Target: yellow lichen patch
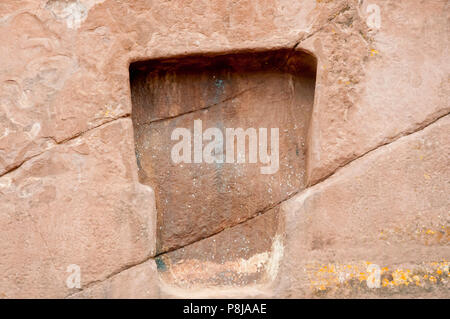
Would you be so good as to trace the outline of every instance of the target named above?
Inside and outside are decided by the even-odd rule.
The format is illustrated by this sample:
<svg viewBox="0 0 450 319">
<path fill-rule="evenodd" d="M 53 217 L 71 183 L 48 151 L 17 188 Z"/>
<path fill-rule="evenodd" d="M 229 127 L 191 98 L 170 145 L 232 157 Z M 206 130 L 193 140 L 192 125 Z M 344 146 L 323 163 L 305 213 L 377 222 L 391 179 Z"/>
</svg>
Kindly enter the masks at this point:
<svg viewBox="0 0 450 319">
<path fill-rule="evenodd" d="M 450 228 L 444 214 L 437 219 L 427 220 L 420 223 L 410 224 L 403 227 L 396 227 L 380 229 L 378 231 L 378 239 L 383 240 L 388 240 L 391 242 L 407 240 L 414 241 L 427 245 L 444 245 L 450 243 Z"/>
<path fill-rule="evenodd" d="M 410 282 L 414 281 L 410 277 L 408 272 L 401 269 L 397 269 L 392 273 L 393 281 L 392 279 L 392 284 L 395 286 L 404 285 L 408 286 Z"/>
<path fill-rule="evenodd" d="M 101 115 L 104 117 L 114 117 L 121 113 L 121 109 L 122 109 L 121 105 L 105 105 L 105 106 L 103 110 L 100 114 L 97 115 Z"/>
<path fill-rule="evenodd" d="M 389 270 L 389 267 L 381 267 L 369 261 L 363 261 L 358 263 L 344 264 L 337 263 L 320 265 L 314 264 L 308 265 L 307 269 L 311 290 L 318 292 L 328 292 L 339 289 L 348 288 L 352 290 L 368 289 L 377 286 L 373 284 L 378 282 L 378 288 L 387 289 L 394 289 L 397 287 L 411 287 L 425 288 L 430 289 L 430 285 L 447 284 L 449 273 L 449 264 L 447 261 L 437 262 L 433 262 L 417 265 L 412 268 L 404 268 L 400 267 Z M 379 269 L 379 273 L 372 271 L 375 269 Z M 374 277 L 379 274 L 379 278 Z"/>
<path fill-rule="evenodd" d="M 364 281 L 367 280 L 368 276 L 366 273 L 360 272 L 359 275 L 359 279 L 360 281 Z"/>
<path fill-rule="evenodd" d="M 414 281 L 416 285 L 416 286 L 420 286 L 421 284 L 420 277 L 416 275 L 411 278 L 414 280 Z"/>
</svg>

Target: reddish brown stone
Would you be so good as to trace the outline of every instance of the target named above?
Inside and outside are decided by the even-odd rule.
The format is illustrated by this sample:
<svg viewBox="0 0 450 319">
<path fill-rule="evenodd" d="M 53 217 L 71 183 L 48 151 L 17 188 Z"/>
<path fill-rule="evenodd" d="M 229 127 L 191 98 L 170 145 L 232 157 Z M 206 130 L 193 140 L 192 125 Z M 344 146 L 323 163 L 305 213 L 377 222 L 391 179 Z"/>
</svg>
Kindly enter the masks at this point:
<svg viewBox="0 0 450 319">
<path fill-rule="evenodd" d="M 0 287 L 7 297 L 62 297 L 78 290 L 65 285 L 70 273 L 66 269 L 72 264 L 80 267 L 81 289 L 95 281 L 106 279 L 112 273 L 122 270 L 131 265 L 141 262 L 155 253 L 155 221 L 154 194 L 152 188 L 138 183 L 131 134 L 131 119 L 120 119 L 84 134 L 28 161 L 10 174 L 0 177 L 0 271 L 3 275 L 0 279 Z"/>
<path fill-rule="evenodd" d="M 402 296 L 448 296 L 448 273 L 450 256 L 449 215 L 450 137 L 447 133 L 450 128 L 450 116 L 446 116 L 419 132 L 410 135 L 378 149 L 346 166 L 330 178 L 283 203 L 281 207 L 285 229 L 284 255 L 278 275 L 279 287 L 285 296 L 296 297 L 312 296 L 315 292 L 319 296 L 339 297 L 343 293 L 350 297 L 361 296 L 381 297 Z M 388 274 L 398 270 L 410 279 L 405 281 L 399 280 L 379 289 L 368 289 L 366 283 L 368 263 L 376 264 Z M 343 275 L 355 272 L 355 265 L 363 275 L 356 273 L 353 282 Z M 412 278 L 421 273 L 419 284 Z M 430 275 L 436 277 L 436 281 L 429 280 Z"/>
<path fill-rule="evenodd" d="M 277 262 L 278 252 L 275 251 L 281 243 L 282 230 L 278 229 L 279 225 L 279 209 L 275 208 L 263 214 L 236 226 L 224 230 L 216 235 L 168 253 L 158 256 L 156 260 L 161 279 L 168 285 L 185 289 L 213 287 L 244 287 L 250 285 L 264 284 L 272 280 L 273 269 Z"/>
<path fill-rule="evenodd" d="M 182 246 L 211 235 L 268 209 L 304 188 L 305 156 L 305 142 L 314 94 L 315 76 L 315 61 L 311 56 L 301 52 L 286 51 L 240 54 L 224 56 L 165 60 L 131 65 L 131 86 L 133 102 L 133 119 L 135 127 L 136 152 L 141 182 L 152 186 L 156 191 L 158 218 L 158 253 Z M 188 128 L 194 141 L 194 120 L 202 120 L 203 130 L 212 127 L 220 129 L 224 137 L 224 149 L 228 142 L 225 136 L 225 128 L 254 128 L 258 134 L 259 128 L 267 129 L 269 144 L 271 140 L 271 128 L 279 128 L 279 169 L 272 174 L 262 174 L 260 168 L 271 165 L 262 163 L 259 157 L 257 164 L 249 163 L 248 140 L 245 157 L 245 164 L 229 163 L 175 163 L 171 158 L 171 150 L 177 141 L 170 140 L 174 128 Z M 193 154 L 189 159 L 195 161 Z"/>
<path fill-rule="evenodd" d="M 163 297 L 402 297 L 448 297 L 448 149 L 448 127 L 436 120 L 449 114 L 448 0 L 418 1 L 379 0 L 337 0 L 259 1 L 255 0 L 131 1 L 90 0 L 1 0 L 0 5 L 0 274 L 0 297 L 65 297 L 79 290 L 66 287 L 67 265 L 80 264 L 83 293 L 88 297 L 147 297 L 158 291 L 152 284 L 159 284 Z M 258 228 L 264 246 L 239 227 L 250 243 L 248 249 L 257 255 L 265 253 L 269 242 L 283 244 L 275 252 L 284 251 L 282 261 L 269 272 L 278 276 L 276 280 L 254 286 L 248 279 L 233 281 L 234 286 L 222 286 L 215 273 L 196 274 L 203 282 L 191 282 L 183 288 L 175 282 L 189 282 L 188 278 L 156 280 L 154 271 L 136 266 L 155 253 L 154 196 L 151 187 L 138 183 L 132 124 L 128 117 L 132 112 L 129 66 L 131 62 L 283 50 L 311 52 L 318 60 L 316 90 L 306 146 L 306 174 L 309 189 L 281 208 L 280 229 L 273 235 L 274 227 Z M 367 260 L 388 268 L 382 275 L 390 284 L 378 290 L 369 290 L 362 279 L 344 277 L 354 272 L 365 278 Z M 172 255 L 212 265 L 209 244 L 213 236 Z M 237 99 L 241 111 L 246 100 L 258 101 L 269 93 L 281 100 L 291 96 L 279 77 L 273 76 L 280 93 L 270 89 L 243 93 Z M 249 218 L 254 206 L 264 206 L 272 200 L 247 169 L 253 189 L 244 194 L 255 199 L 243 213 Z M 193 111 L 202 95 L 187 81 L 180 91 L 189 91 L 195 98 L 182 100 Z M 379 29 L 368 26 L 374 4 L 379 7 L 381 25 Z M 172 107 L 150 115 L 154 118 L 178 115 L 181 109 Z M 221 216 L 225 234 L 232 232 L 238 213 L 228 221 L 228 216 Z M 225 255 L 231 270 L 239 260 L 252 256 Z M 244 112 L 265 123 L 270 121 L 252 109 Z M 220 230 L 214 222 L 203 225 L 206 233 Z M 287 177 L 278 180 L 287 188 L 279 191 L 290 192 Z M 249 219 L 245 225 L 260 225 L 260 218 Z M 215 87 L 211 87 L 204 98 L 213 99 Z M 191 241 L 204 236 L 193 229 Z M 305 168 L 303 156 L 296 167 Z M 210 109 L 232 104 L 229 100 Z M 227 242 L 217 246 L 226 250 Z M 291 185 L 303 184 L 296 179 Z"/>
</svg>

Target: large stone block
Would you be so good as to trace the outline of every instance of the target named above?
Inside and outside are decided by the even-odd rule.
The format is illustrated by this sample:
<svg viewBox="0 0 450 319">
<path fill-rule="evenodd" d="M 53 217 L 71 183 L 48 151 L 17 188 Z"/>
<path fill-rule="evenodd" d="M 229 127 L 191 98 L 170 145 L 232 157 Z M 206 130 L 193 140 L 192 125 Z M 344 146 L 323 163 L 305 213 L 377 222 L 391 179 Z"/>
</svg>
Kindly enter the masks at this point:
<svg viewBox="0 0 450 319">
<path fill-rule="evenodd" d="M 66 285 L 66 278 L 71 274 L 66 272 L 68 266 L 74 264 L 80 266 L 82 286 L 105 278 L 111 274 L 144 260 L 155 253 L 155 238 L 156 216 L 153 191 L 150 187 L 139 184 L 137 178 L 130 119 L 120 119 L 84 134 L 28 161 L 16 170 L 0 178 L 0 249 L 1 253 L 0 270 L 4 275 L 0 281 L 0 289 L 7 297 L 47 297 L 62 296 L 70 292 Z"/>
<path fill-rule="evenodd" d="M 284 294 L 291 297 L 308 296 L 315 292 L 320 296 L 337 296 L 344 292 L 351 296 L 391 296 L 426 295 L 435 290 L 434 296 L 446 296 L 448 292 L 448 261 L 450 257 L 449 210 L 450 142 L 448 132 L 450 128 L 450 117 L 446 116 L 423 130 L 374 151 L 346 166 L 331 177 L 281 205 L 285 230 L 284 255 L 279 272 L 280 286 L 284 289 Z M 379 289 L 368 289 L 366 283 L 368 275 L 367 267 L 371 262 L 385 269 L 384 286 Z M 396 280 L 396 275 L 408 279 Z"/>
<path fill-rule="evenodd" d="M 419 129 L 450 112 L 448 75 L 450 71 L 450 64 L 447 57 L 449 38 L 440 36 L 447 33 L 448 9 L 448 1 L 413 2 L 409 1 L 382 0 L 378 1 L 361 1 L 362 7 L 352 2 L 318 32 L 300 43 L 299 47 L 310 50 L 318 58 L 317 85 L 314 108 L 311 121 L 307 173 L 309 184 L 314 184 L 330 175 L 338 168 L 373 149 Z M 367 22 L 374 17 L 373 9 L 368 10 L 368 5 L 377 5 L 380 18 L 380 28 L 369 28 Z"/>
</svg>

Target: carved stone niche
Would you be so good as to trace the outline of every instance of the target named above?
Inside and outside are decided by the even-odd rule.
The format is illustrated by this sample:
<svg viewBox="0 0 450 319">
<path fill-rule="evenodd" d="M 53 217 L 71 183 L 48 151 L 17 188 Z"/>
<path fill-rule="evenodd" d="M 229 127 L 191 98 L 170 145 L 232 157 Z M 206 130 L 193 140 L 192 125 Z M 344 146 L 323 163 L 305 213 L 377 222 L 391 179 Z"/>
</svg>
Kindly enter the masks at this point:
<svg viewBox="0 0 450 319">
<path fill-rule="evenodd" d="M 302 51 L 286 50 L 193 56 L 134 62 L 130 67 L 130 76 L 136 155 L 140 182 L 155 188 L 157 213 L 157 254 L 165 253 L 201 240 L 271 210 L 280 203 L 305 187 L 306 137 L 314 99 L 316 64 L 314 57 Z M 261 174 L 261 168 L 269 165 L 260 162 L 259 156 L 256 163 L 249 163 L 249 146 L 251 138 L 247 136 L 244 155 L 245 163 L 194 162 L 194 120 L 202 120 L 202 132 L 209 128 L 217 128 L 222 131 L 225 139 L 227 128 L 254 128 L 258 134 L 260 128 L 267 129 L 267 152 L 271 155 L 271 128 L 279 128 L 279 168 L 272 174 Z M 185 128 L 191 132 L 192 163 L 175 163 L 171 157 L 172 148 L 180 141 L 170 139 L 175 128 Z M 253 245 L 263 245 L 263 238 L 259 238 Z M 235 154 L 240 153 L 237 144 L 233 144 Z M 270 249 L 270 241 L 266 241 L 268 246 L 256 250 Z M 226 158 L 225 140 L 223 152 Z M 204 141 L 202 147 L 209 143 Z M 214 155 L 220 157 L 217 151 Z"/>
</svg>

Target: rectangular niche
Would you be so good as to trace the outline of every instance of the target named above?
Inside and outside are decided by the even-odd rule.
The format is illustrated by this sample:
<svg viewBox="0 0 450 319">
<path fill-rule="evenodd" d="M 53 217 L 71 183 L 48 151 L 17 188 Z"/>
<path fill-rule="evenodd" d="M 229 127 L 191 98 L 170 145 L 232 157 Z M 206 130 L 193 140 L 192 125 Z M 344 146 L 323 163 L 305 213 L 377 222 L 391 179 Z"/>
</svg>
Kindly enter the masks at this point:
<svg viewBox="0 0 450 319">
<path fill-rule="evenodd" d="M 161 254 L 211 236 L 222 230 L 243 222 L 274 207 L 305 187 L 305 164 L 306 136 L 314 99 L 316 59 L 305 52 L 289 50 L 272 51 L 203 56 L 194 56 L 136 62 L 130 65 L 130 79 L 133 110 L 132 111 L 138 172 L 141 183 L 149 185 L 155 189 L 157 213 L 157 253 Z M 267 128 L 269 155 L 271 128 L 279 128 L 279 168 L 274 174 L 261 174 L 260 168 L 269 165 L 261 163 L 249 163 L 248 137 L 246 143 L 245 163 L 194 163 L 193 154 L 191 163 L 173 163 L 171 156 L 172 147 L 178 142 L 171 139 L 172 132 L 177 128 L 187 128 L 192 134 L 192 155 L 194 152 L 194 120 L 201 120 L 203 132 L 208 128 L 219 128 L 225 134 L 226 128 L 256 128 Z"/>
</svg>

